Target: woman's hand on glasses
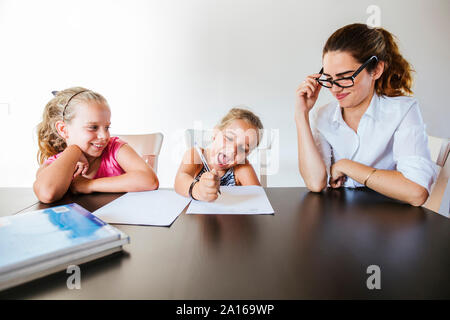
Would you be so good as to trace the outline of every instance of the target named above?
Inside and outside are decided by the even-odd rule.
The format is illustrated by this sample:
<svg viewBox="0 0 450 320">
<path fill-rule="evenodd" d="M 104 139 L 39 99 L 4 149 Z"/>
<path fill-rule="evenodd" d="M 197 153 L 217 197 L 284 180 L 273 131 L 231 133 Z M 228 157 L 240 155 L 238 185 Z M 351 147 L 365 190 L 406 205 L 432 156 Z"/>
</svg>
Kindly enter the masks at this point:
<svg viewBox="0 0 450 320">
<path fill-rule="evenodd" d="M 299 113 L 308 113 L 313 107 L 318 97 L 321 87 L 315 79 L 321 75 L 316 73 L 308 76 L 306 78 L 299 86 L 296 91 L 296 102 L 295 109 L 296 115 Z"/>
</svg>

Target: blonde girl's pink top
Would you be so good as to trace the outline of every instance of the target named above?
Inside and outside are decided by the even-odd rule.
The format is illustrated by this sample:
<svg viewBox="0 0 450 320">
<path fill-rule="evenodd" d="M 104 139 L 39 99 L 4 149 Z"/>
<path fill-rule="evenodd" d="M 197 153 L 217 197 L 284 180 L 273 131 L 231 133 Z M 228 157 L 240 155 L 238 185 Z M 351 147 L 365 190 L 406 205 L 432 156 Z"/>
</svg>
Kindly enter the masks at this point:
<svg viewBox="0 0 450 320">
<path fill-rule="evenodd" d="M 125 172 L 121 167 L 117 161 L 116 156 L 118 151 L 122 145 L 127 143 L 117 137 L 111 137 L 106 147 L 101 156 L 101 162 L 98 170 L 93 179 L 108 177 L 118 176 L 124 174 Z M 48 158 L 43 164 L 47 164 L 51 163 L 57 159 L 61 154 L 61 153 L 55 155 Z"/>
</svg>

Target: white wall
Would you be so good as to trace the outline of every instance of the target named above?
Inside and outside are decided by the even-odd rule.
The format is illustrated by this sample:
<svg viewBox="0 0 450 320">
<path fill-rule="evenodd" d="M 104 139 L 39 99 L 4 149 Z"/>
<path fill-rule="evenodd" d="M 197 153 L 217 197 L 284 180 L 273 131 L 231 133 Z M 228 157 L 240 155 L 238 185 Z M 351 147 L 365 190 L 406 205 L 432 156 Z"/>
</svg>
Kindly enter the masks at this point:
<svg viewBox="0 0 450 320">
<path fill-rule="evenodd" d="M 212 127 L 230 107 L 240 104 L 248 105 L 260 116 L 266 128 L 280 129 L 280 171 L 268 179 L 270 186 L 293 186 L 304 185 L 297 171 L 296 135 L 293 117 L 293 92 L 306 75 L 320 70 L 322 46 L 333 31 L 346 24 L 367 21 L 366 8 L 373 3 L 381 8 L 381 25 L 398 36 L 403 54 L 417 70 L 415 92 L 421 104 L 424 119 L 431 134 L 449 137 L 449 110 L 445 93 L 448 82 L 434 79 L 445 79 L 449 73 L 448 53 L 450 49 L 448 38 L 450 5 L 449 0 L 347 1 L 324 0 L 318 1 L 272 0 L 176 0 L 140 1 L 134 0 L 72 1 L 34 1 L 0 0 L 0 135 L 3 139 L 0 157 L 0 187 L 31 186 L 37 166 L 35 129 L 51 91 L 77 85 L 90 88 L 103 94 L 108 100 L 112 109 L 112 131 L 118 133 L 163 132 L 165 136 L 158 173 L 162 187 L 171 187 L 178 164 L 173 158 L 180 149 L 180 132 L 200 121 L 207 127 Z M 319 97 L 320 105 L 332 100 L 328 92 Z"/>
</svg>

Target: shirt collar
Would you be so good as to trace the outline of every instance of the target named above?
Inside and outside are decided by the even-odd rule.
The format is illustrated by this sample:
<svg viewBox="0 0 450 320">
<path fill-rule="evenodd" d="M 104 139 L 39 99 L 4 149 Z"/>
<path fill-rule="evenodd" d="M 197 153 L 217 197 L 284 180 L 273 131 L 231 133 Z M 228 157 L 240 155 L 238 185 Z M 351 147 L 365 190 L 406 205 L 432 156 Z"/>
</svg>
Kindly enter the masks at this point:
<svg viewBox="0 0 450 320">
<path fill-rule="evenodd" d="M 379 120 L 379 101 L 380 97 L 375 93 L 374 93 L 369 106 L 364 115 L 366 115 L 374 119 L 375 120 Z"/>
<path fill-rule="evenodd" d="M 363 116 L 365 115 L 370 117 L 374 119 L 375 120 L 379 120 L 379 101 L 380 97 L 375 93 L 374 94 L 368 108 L 364 114 Z M 338 102 L 337 104 L 333 115 L 332 122 L 335 123 L 339 123 L 344 124 L 345 122 L 343 119 L 342 115 L 342 111 L 340 106 Z"/>
<path fill-rule="evenodd" d="M 343 120 L 341 108 L 338 102 L 337 104 L 333 115 L 332 122 L 336 124 L 341 123 L 339 124 L 344 124 L 344 120 Z"/>
</svg>

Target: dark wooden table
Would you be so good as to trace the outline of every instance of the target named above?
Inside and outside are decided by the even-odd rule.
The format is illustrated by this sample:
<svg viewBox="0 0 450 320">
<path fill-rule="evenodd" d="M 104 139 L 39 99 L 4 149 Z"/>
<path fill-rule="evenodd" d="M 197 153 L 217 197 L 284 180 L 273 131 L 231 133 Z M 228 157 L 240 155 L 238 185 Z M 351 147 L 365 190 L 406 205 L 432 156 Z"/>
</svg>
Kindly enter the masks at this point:
<svg viewBox="0 0 450 320">
<path fill-rule="evenodd" d="M 126 246 L 123 252 L 81 266 L 81 290 L 69 290 L 66 286 L 68 274 L 62 272 L 1 292 L 0 298 L 53 299 L 339 299 L 450 298 L 450 220 L 426 209 L 413 207 L 387 198 L 367 189 L 352 189 L 330 190 L 320 194 L 310 193 L 304 188 L 266 188 L 267 194 L 275 210 L 275 215 L 240 216 L 236 215 L 187 215 L 182 213 L 170 227 L 115 225 L 131 237 L 131 244 Z M 57 204 L 75 202 L 92 211 L 117 198 L 121 194 L 94 194 L 78 196 L 67 196 Z M 378 265 L 381 270 L 381 290 L 369 290 L 366 285 L 367 269 L 371 265 Z M 36 204 L 25 211 L 48 207 L 42 204 Z"/>
</svg>

